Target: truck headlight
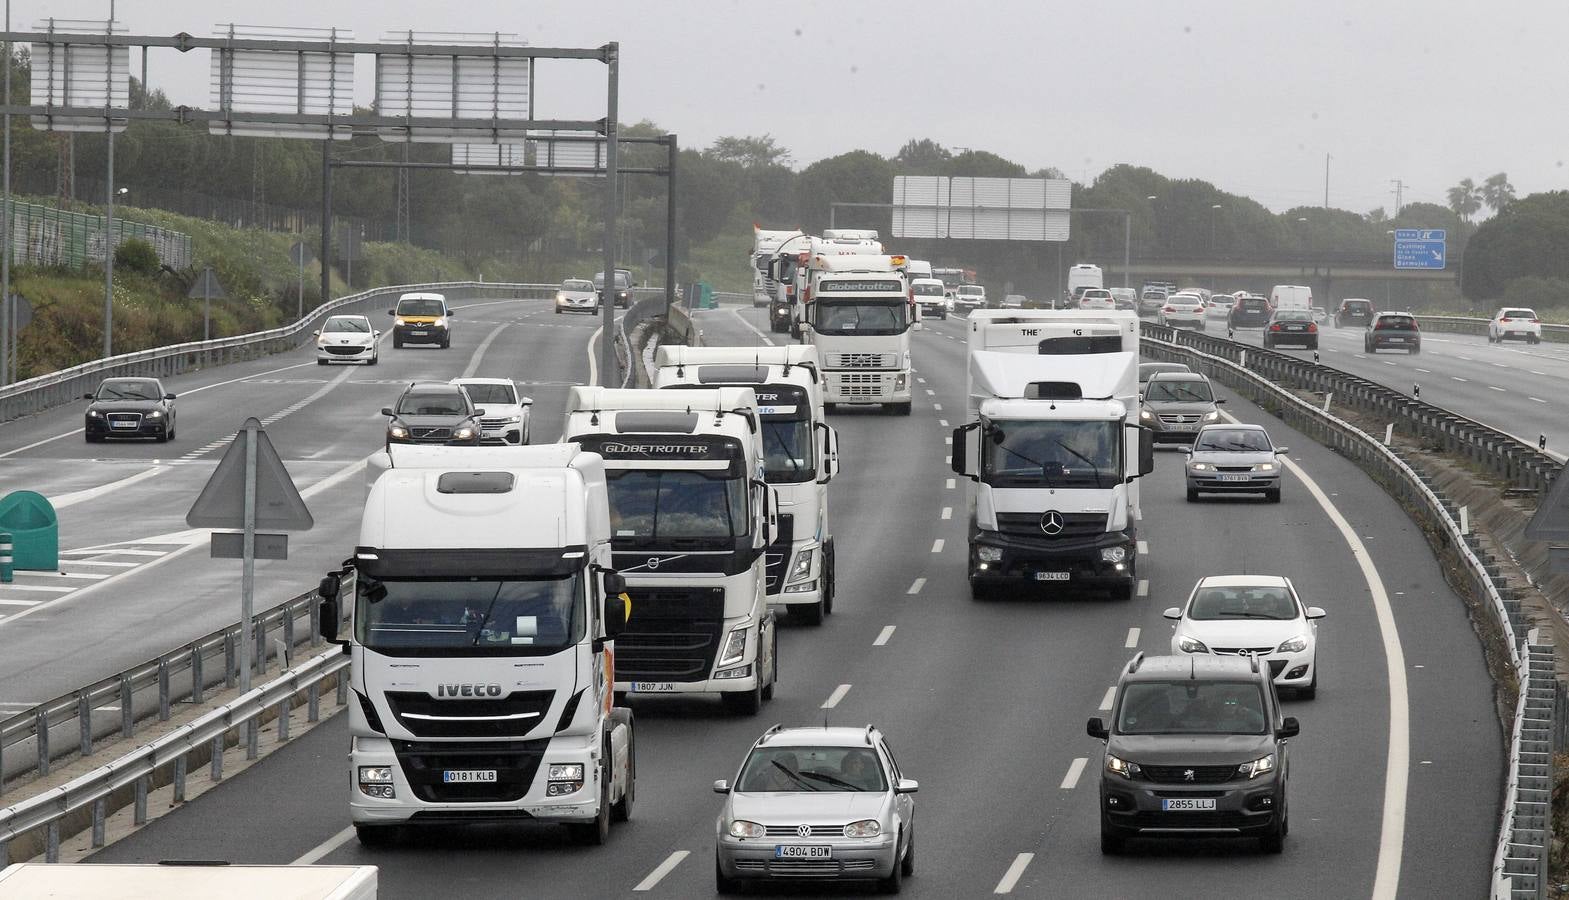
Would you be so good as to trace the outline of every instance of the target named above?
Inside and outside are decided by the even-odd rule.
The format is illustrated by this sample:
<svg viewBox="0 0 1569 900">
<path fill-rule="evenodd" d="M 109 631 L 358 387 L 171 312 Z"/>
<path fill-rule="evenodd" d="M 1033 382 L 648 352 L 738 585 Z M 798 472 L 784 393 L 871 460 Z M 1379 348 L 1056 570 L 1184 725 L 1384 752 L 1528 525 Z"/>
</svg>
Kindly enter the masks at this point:
<svg viewBox="0 0 1569 900">
<path fill-rule="evenodd" d="M 1183 636 L 1178 639 L 1178 647 L 1182 652 L 1191 653 L 1209 653 L 1209 650 L 1203 642 L 1191 637 Z"/>
<path fill-rule="evenodd" d="M 762 838 L 765 833 L 764 827 L 757 823 L 744 820 L 734 820 L 729 825 L 728 832 L 730 836 L 740 838 Z"/>
<path fill-rule="evenodd" d="M 1141 767 L 1136 763 L 1124 760 L 1108 753 L 1105 760 L 1105 770 L 1131 780 L 1141 775 Z"/>
<path fill-rule="evenodd" d="M 1114 547 L 1102 548 L 1100 551 L 1100 557 L 1103 562 L 1116 563 L 1122 562 L 1126 557 L 1126 548 L 1121 546 Z"/>
<path fill-rule="evenodd" d="M 865 819 L 847 824 L 842 831 L 846 838 L 863 838 L 876 837 L 882 833 L 881 823 L 874 819 Z"/>
<path fill-rule="evenodd" d="M 382 766 L 360 766 L 358 770 L 358 786 L 360 791 L 367 796 L 379 799 L 395 799 L 396 795 L 391 767 Z"/>
<path fill-rule="evenodd" d="M 1276 651 L 1282 653 L 1297 653 L 1305 650 L 1308 644 L 1308 635 L 1298 635 L 1280 644 Z"/>
<path fill-rule="evenodd" d="M 814 549 L 808 548 L 799 552 L 794 565 L 788 577 L 786 582 L 795 582 L 807 577 L 811 571 L 814 554 Z"/>
<path fill-rule="evenodd" d="M 1251 779 L 1256 778 L 1273 771 L 1275 767 L 1275 760 L 1273 754 L 1252 761 L 1238 765 L 1237 776 Z"/>
<path fill-rule="evenodd" d="M 1002 558 L 1002 552 L 1001 548 L 986 546 L 977 546 L 976 553 L 979 561 L 991 563 L 1000 562 Z"/>
<path fill-rule="evenodd" d="M 740 662 L 745 652 L 749 624 L 735 627 L 731 631 L 728 636 L 717 665 L 722 668 Z"/>
<path fill-rule="evenodd" d="M 582 763 L 572 763 L 570 764 L 549 764 L 547 772 L 546 797 L 558 797 L 577 792 L 583 788 L 585 767 Z"/>
</svg>

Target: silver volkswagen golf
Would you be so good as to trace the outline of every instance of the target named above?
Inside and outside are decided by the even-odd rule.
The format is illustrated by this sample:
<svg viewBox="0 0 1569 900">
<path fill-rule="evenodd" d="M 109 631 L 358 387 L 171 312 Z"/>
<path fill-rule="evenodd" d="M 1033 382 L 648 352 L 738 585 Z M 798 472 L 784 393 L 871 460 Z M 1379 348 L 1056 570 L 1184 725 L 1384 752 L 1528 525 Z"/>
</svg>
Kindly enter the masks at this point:
<svg viewBox="0 0 1569 900">
<path fill-rule="evenodd" d="M 889 893 L 899 891 L 903 877 L 913 874 L 915 856 L 914 795 L 919 784 L 903 777 L 885 739 L 876 728 L 822 727 L 783 728 L 776 724 L 752 746 L 733 783 L 717 780 L 714 791 L 727 796 L 716 820 L 716 888 L 721 894 L 738 890 L 742 881 L 758 879 L 875 880 Z"/>
</svg>

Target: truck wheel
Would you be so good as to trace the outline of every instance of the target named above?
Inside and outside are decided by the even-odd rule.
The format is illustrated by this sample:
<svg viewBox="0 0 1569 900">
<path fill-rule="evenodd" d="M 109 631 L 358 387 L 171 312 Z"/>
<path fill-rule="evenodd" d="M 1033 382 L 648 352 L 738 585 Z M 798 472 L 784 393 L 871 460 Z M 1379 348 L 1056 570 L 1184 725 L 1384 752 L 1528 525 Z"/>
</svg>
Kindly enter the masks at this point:
<svg viewBox="0 0 1569 900">
<path fill-rule="evenodd" d="M 601 766 L 598 812 L 593 822 L 584 824 L 571 824 L 567 826 L 578 843 L 597 847 L 606 843 L 609 836 L 611 820 L 611 809 L 609 795 L 609 771 Z"/>
<path fill-rule="evenodd" d="M 392 846 L 399 836 L 399 827 L 386 825 L 366 825 L 356 824 L 354 828 L 358 842 L 363 846 L 369 848 L 380 848 Z"/>
<path fill-rule="evenodd" d="M 825 617 L 825 603 L 821 596 L 818 602 L 809 605 L 801 604 L 792 607 L 790 611 L 792 618 L 798 618 L 802 624 L 816 627 L 822 625 Z"/>
<path fill-rule="evenodd" d="M 753 689 L 743 692 L 727 692 L 720 695 L 723 708 L 732 714 L 744 716 L 754 716 L 760 712 L 763 700 L 760 676 Z"/>
<path fill-rule="evenodd" d="M 632 709 L 622 707 L 612 709 L 611 718 L 613 723 L 624 724 L 627 728 L 628 739 L 627 758 L 627 777 L 626 790 L 622 797 L 612 808 L 612 817 L 614 822 L 625 822 L 630 820 L 635 797 L 636 773 L 636 741 Z"/>
</svg>

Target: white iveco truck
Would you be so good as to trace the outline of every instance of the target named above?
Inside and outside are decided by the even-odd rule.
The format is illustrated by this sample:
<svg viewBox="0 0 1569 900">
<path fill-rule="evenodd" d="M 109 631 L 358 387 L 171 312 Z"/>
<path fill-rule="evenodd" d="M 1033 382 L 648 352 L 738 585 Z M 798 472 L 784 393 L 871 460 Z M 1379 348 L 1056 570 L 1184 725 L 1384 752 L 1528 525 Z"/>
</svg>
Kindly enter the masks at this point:
<svg viewBox="0 0 1569 900">
<path fill-rule="evenodd" d="M 757 394 L 764 450 L 764 480 L 778 492 L 779 508 L 776 539 L 766 550 L 766 590 L 768 601 L 809 625 L 819 625 L 833 609 L 835 566 L 834 543 L 828 524 L 827 484 L 838 471 L 837 434 L 824 420 L 820 365 L 815 347 L 800 345 L 781 347 L 692 347 L 672 345 L 657 349 L 654 388 L 711 388 L 722 385 L 749 387 Z"/>
<path fill-rule="evenodd" d="M 1128 311 L 977 310 L 968 321 L 968 423 L 954 430 L 952 470 L 971 479 L 968 576 L 974 598 L 981 599 L 1003 584 L 1106 588 L 1117 598 L 1131 597 L 1135 580 L 1137 522 L 1141 515 L 1137 479 L 1153 470 L 1152 432 L 1138 425 L 1138 319 Z"/>
<path fill-rule="evenodd" d="M 608 480 L 614 559 L 628 586 L 632 613 L 616 642 L 616 690 L 638 694 L 718 694 L 727 709 L 754 715 L 773 694 L 777 676 L 775 620 L 765 598 L 765 548 L 772 543 L 777 501 L 764 477 L 763 446 L 755 392 L 745 388 L 669 391 L 575 387 L 570 389 L 563 435 L 604 457 Z"/>
<path fill-rule="evenodd" d="M 917 310 L 904 269 L 907 258 L 897 255 L 814 256 L 803 270 L 806 282 L 803 309 L 803 335 L 805 342 L 816 347 L 821 355 L 825 380 L 825 405 L 830 411 L 839 403 L 878 403 L 897 415 L 910 414 L 912 389 L 910 331 L 920 328 Z"/>
<path fill-rule="evenodd" d="M 321 631 L 351 656 L 349 813 L 362 843 L 383 843 L 402 826 L 534 820 L 569 825 L 585 843 L 603 843 L 613 820 L 627 819 L 636 794 L 632 712 L 613 706 L 613 641 L 626 618 L 621 577 L 613 572 L 605 467 L 600 457 L 572 444 L 495 448 L 394 446 L 374 460 L 379 475 L 369 493 L 354 557 L 321 581 Z M 342 611 L 349 613 L 347 639 L 337 640 Z"/>
</svg>

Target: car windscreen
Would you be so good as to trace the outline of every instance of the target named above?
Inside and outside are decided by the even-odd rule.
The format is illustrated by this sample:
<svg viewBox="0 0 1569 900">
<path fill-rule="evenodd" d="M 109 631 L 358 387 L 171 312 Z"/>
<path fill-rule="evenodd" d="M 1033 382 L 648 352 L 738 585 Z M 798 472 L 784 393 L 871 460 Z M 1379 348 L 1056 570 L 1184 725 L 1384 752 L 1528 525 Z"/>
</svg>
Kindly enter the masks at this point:
<svg viewBox="0 0 1569 900">
<path fill-rule="evenodd" d="M 1209 428 L 1202 431 L 1197 438 L 1193 447 L 1193 451 L 1248 452 L 1268 452 L 1273 448 L 1266 432 L 1254 430 Z"/>
<path fill-rule="evenodd" d="M 1355 312 L 1365 312 L 1371 308 L 1371 304 L 1366 301 L 1360 301 L 1350 300 L 1343 303 L 1343 308 L 1348 311 Z"/>
<path fill-rule="evenodd" d="M 819 299 L 813 304 L 815 308 L 813 326 L 818 333 L 832 335 L 891 335 L 903 333 L 909 325 L 906 301 L 901 297 L 887 299 L 875 298 L 830 301 Z"/>
<path fill-rule="evenodd" d="M 1387 329 L 1392 330 L 1413 330 L 1415 327 L 1415 321 L 1409 316 L 1382 316 L 1377 320 L 1376 329 L 1381 330 Z"/>
<path fill-rule="evenodd" d="M 513 405 L 517 403 L 516 394 L 511 385 L 478 383 L 463 385 L 463 390 L 469 397 L 471 402 L 478 406 L 489 404 Z"/>
<path fill-rule="evenodd" d="M 466 415 L 468 410 L 462 394 L 455 390 L 451 392 L 412 392 L 404 395 L 400 400 L 396 412 L 401 415 L 424 416 L 451 416 Z"/>
<path fill-rule="evenodd" d="M 1260 685 L 1245 681 L 1217 681 L 1184 679 L 1171 681 L 1132 681 L 1124 686 L 1117 713 L 1117 733 L 1125 735 L 1175 734 L 1265 734 L 1268 721 Z"/>
<path fill-rule="evenodd" d="M 965 295 L 984 296 L 985 291 L 983 286 L 975 285 L 960 285 L 957 290 L 957 294 Z"/>
<path fill-rule="evenodd" d="M 1196 593 L 1187 612 L 1188 618 L 1200 621 L 1247 619 L 1278 620 L 1294 620 L 1298 614 L 1297 606 L 1287 587 L 1272 585 L 1243 585 L 1239 586 L 1202 586 Z"/>
<path fill-rule="evenodd" d="M 1143 399 L 1153 402 L 1213 402 L 1213 394 L 1207 381 L 1195 379 L 1189 380 L 1177 380 L 1158 379 L 1148 382 Z"/>
<path fill-rule="evenodd" d="M 321 330 L 325 333 L 349 333 L 366 334 L 372 331 L 367 320 L 362 318 L 334 317 L 326 322 Z"/>
<path fill-rule="evenodd" d="M 1292 309 L 1290 310 L 1278 310 L 1274 317 L 1275 321 L 1311 321 L 1312 315 L 1309 310 Z"/>
<path fill-rule="evenodd" d="M 627 542 L 655 544 L 666 540 L 709 539 L 732 540 L 749 532 L 747 479 L 694 471 L 629 469 L 608 471 L 608 478 L 612 536 L 619 545 Z"/>
<path fill-rule="evenodd" d="M 357 610 L 355 620 L 358 639 L 367 649 L 385 651 L 452 650 L 463 649 L 493 654 L 530 654 L 567 648 L 580 640 L 585 626 L 579 576 L 516 579 L 471 577 L 449 578 L 373 578 L 361 572 L 357 580 Z"/>
<path fill-rule="evenodd" d="M 876 753 L 869 748 L 822 746 L 758 747 L 749 755 L 734 790 L 745 792 L 880 792 L 888 790 L 888 781 Z"/>
<path fill-rule="evenodd" d="M 431 316 L 438 317 L 446 314 L 443 302 L 438 300 L 419 298 L 406 298 L 399 301 L 396 308 L 397 316 Z"/>
<path fill-rule="evenodd" d="M 1516 318 L 1533 319 L 1537 317 L 1533 310 L 1526 309 L 1507 309 L 1500 312 L 1500 318 Z"/>
<path fill-rule="evenodd" d="M 982 432 L 982 478 L 988 484 L 1001 487 L 1034 485 L 1105 488 L 1120 482 L 1121 451 L 1120 422 L 1040 420 L 1005 420 L 988 422 Z"/>
<path fill-rule="evenodd" d="M 913 287 L 913 293 L 918 296 L 942 296 L 946 293 L 943 285 L 939 284 L 915 284 Z"/>
<path fill-rule="evenodd" d="M 593 291 L 595 287 L 593 283 L 587 280 L 570 280 L 563 283 L 563 291 Z"/>
<path fill-rule="evenodd" d="M 105 400 L 154 401 L 163 397 L 158 382 L 147 380 L 112 380 L 101 383 L 95 399 Z"/>
</svg>

